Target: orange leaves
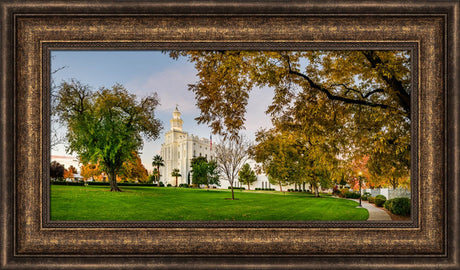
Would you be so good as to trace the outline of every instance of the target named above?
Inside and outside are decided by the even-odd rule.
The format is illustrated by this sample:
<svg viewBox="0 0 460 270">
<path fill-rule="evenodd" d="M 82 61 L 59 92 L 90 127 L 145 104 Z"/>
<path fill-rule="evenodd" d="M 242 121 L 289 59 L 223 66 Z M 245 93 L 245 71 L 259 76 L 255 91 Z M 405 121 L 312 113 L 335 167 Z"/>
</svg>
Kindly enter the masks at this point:
<svg viewBox="0 0 460 270">
<path fill-rule="evenodd" d="M 64 176 L 62 176 L 66 179 L 69 178 L 73 178 L 74 176 L 73 172 L 69 170 L 65 169 L 64 172 Z"/>
</svg>

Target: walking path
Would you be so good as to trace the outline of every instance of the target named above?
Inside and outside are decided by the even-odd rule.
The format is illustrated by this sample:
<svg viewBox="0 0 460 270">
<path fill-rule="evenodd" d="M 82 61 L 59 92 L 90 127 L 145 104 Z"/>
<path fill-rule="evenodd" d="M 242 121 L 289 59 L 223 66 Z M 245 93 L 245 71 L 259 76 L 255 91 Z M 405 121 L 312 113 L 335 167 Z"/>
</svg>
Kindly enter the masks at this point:
<svg viewBox="0 0 460 270">
<path fill-rule="evenodd" d="M 366 220 L 371 221 L 390 220 L 392 220 L 389 214 L 383 210 L 371 204 L 366 201 L 362 201 L 361 205 L 362 205 L 363 208 L 367 209 L 369 213 L 369 218 Z M 359 203 L 359 199 L 348 199 L 355 201 Z"/>
</svg>

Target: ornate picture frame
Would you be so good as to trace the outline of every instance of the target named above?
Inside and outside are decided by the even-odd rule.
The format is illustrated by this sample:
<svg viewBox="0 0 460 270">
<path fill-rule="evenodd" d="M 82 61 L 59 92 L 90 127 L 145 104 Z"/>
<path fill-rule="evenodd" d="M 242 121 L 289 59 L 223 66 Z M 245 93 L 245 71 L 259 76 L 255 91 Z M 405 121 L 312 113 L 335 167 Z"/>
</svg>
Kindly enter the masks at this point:
<svg viewBox="0 0 460 270">
<path fill-rule="evenodd" d="M 356 2 L 332 3 L 318 1 L 260 2 L 217 1 L 201 2 L 120 2 L 112 1 L 90 2 L 24 2 L 4 1 L 2 5 L 2 26 L 1 159 L 1 268 L 144 268 L 191 268 L 288 268 L 349 268 L 373 266 L 380 268 L 455 268 L 459 266 L 459 235 L 458 122 L 459 90 L 458 48 L 459 2 L 416 2 L 409 4 L 388 1 L 377 4 Z M 409 222 L 308 222 L 50 222 L 48 213 L 49 183 L 45 180 L 49 174 L 49 51 L 58 49 L 91 50 L 190 49 L 200 49 L 403 49 L 412 51 L 414 84 L 412 130 L 413 213 Z"/>
</svg>

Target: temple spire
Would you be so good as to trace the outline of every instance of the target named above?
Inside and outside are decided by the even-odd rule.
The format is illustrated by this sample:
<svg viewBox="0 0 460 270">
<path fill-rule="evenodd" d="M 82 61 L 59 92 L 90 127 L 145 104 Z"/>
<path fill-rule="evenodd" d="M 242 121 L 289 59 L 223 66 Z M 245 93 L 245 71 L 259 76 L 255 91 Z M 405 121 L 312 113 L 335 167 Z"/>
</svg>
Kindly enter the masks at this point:
<svg viewBox="0 0 460 270">
<path fill-rule="evenodd" d="M 178 106 L 176 103 L 176 107 L 174 111 L 173 112 L 173 117 L 170 121 L 171 125 L 171 130 L 182 131 L 183 120 L 181 118 L 181 114 L 179 110 L 178 111 Z"/>
</svg>

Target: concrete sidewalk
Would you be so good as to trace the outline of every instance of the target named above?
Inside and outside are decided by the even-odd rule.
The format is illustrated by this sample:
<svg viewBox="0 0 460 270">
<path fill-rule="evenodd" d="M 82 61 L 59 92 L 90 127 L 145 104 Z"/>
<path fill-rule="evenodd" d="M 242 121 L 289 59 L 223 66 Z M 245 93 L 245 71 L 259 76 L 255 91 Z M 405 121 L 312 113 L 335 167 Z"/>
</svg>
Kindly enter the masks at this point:
<svg viewBox="0 0 460 270">
<path fill-rule="evenodd" d="M 371 204 L 366 201 L 362 201 L 362 207 L 368 210 L 369 214 L 369 218 L 366 220 L 373 221 L 388 220 L 392 220 L 389 214 L 383 210 Z M 359 199 L 348 199 L 355 201 L 359 203 Z"/>
</svg>

